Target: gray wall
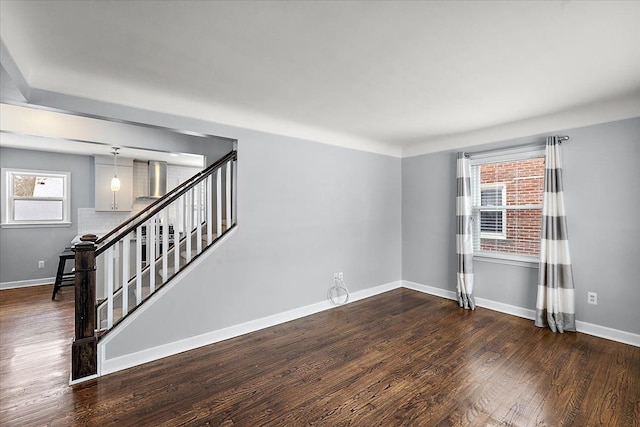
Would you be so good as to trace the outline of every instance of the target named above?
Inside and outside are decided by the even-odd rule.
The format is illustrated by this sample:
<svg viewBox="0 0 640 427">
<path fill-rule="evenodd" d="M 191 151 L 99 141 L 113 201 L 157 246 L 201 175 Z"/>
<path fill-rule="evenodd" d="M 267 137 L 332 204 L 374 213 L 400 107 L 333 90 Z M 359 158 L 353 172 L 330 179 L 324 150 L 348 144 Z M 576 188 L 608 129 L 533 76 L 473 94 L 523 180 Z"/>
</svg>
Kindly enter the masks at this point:
<svg viewBox="0 0 640 427">
<path fill-rule="evenodd" d="M 108 357 L 114 357 L 324 300 L 333 271 L 342 271 L 354 291 L 402 279 L 450 290 L 455 290 L 454 152 L 442 152 L 402 160 L 202 121 L 34 90 L 32 102 L 59 108 L 239 139 L 238 231 L 232 239 L 161 300 L 111 342 Z M 639 119 L 556 132 L 571 134 L 572 140 L 564 144 L 566 200 L 577 291 L 577 320 L 636 333 L 640 332 L 640 293 L 636 290 L 640 275 L 639 226 L 635 218 L 640 198 L 638 183 Z M 531 309 L 535 306 L 536 269 L 478 262 L 476 266 L 476 296 Z M 542 140 L 542 136 L 504 141 L 473 149 L 496 148 Z M 586 306 L 586 291 L 599 292 L 599 306 Z M 622 154 L 618 159 L 608 153 L 609 149 Z"/>
<path fill-rule="evenodd" d="M 7 148 L 0 148 L 0 167 L 5 167 L 71 172 L 71 226 L 56 228 L 0 228 L 0 283 L 55 277 L 58 262 L 58 255 L 65 247 L 69 246 L 77 230 L 77 208 L 93 207 L 93 157 Z M 38 260 L 45 260 L 45 269 L 38 269 Z M 2 185 L 5 185 L 4 176 L 1 177 Z"/>
<path fill-rule="evenodd" d="M 574 129 L 560 130 L 552 133 L 570 135 L 571 140 L 563 144 L 565 200 L 576 291 L 576 319 L 582 321 L 634 333 L 640 333 L 640 223 L 637 217 L 640 210 L 640 118 Z M 455 152 L 443 152 L 402 159 L 402 220 L 402 278 L 406 280 L 454 291 L 456 266 L 455 255 Z M 484 262 L 475 262 L 475 296 L 534 310 L 537 282 L 537 269 Z M 543 136 L 505 141 L 482 147 L 472 147 L 469 151 L 503 147 L 544 140 Z M 588 291 L 598 292 L 598 306 L 586 303 Z"/>
<path fill-rule="evenodd" d="M 172 289 L 111 341 L 106 353 L 109 358 L 131 353 L 325 300 L 327 291 L 332 284 L 333 272 L 343 271 L 349 288 L 353 292 L 399 280 L 401 275 L 401 159 L 198 120 L 105 103 L 32 89 L 31 101 L 38 104 L 74 111 L 238 139 L 238 230 L 230 240 L 183 279 L 179 286 Z"/>
<path fill-rule="evenodd" d="M 239 135 L 238 194 L 238 229 L 235 235 L 180 283 L 110 342 L 106 357 L 111 358 L 219 329 L 325 300 L 327 291 L 332 284 L 332 272 L 343 271 L 351 292 L 399 280 L 401 274 L 400 209 L 400 159 L 255 132 L 246 131 Z"/>
</svg>

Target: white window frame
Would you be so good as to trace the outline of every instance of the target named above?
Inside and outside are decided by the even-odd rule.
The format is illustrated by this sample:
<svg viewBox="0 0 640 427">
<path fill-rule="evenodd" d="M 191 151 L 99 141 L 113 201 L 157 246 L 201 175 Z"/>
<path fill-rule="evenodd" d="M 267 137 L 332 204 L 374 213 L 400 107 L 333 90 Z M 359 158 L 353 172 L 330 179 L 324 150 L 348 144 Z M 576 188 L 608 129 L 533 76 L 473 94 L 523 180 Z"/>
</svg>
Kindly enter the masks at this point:
<svg viewBox="0 0 640 427">
<path fill-rule="evenodd" d="M 472 167 L 487 164 L 524 160 L 535 158 L 545 158 L 545 147 L 541 145 L 529 145 L 510 149 L 498 150 L 479 153 L 471 154 L 472 178 L 472 187 L 476 183 L 481 189 L 483 184 L 480 184 L 479 168 Z M 537 267 L 539 263 L 539 257 L 535 256 L 502 252 L 484 251 L 480 251 L 474 242 L 474 258 L 482 261 L 502 263 L 530 267 Z M 496 238 L 487 236 L 485 237 L 485 233 L 480 233 L 480 225 L 479 214 L 475 215 L 480 209 L 480 191 L 472 202 L 473 204 L 474 217 L 478 219 L 474 223 L 474 232 L 479 236 L 477 240 L 479 244 L 480 238 Z M 506 240 L 506 212 L 507 206 L 501 206 L 497 209 L 504 208 L 505 214 L 503 221 Z M 527 205 L 521 207 L 528 208 L 541 208 L 543 205 Z M 485 185 L 496 185 L 494 182 Z"/>
<path fill-rule="evenodd" d="M 486 205 L 479 208 L 481 218 L 481 216 L 483 211 L 500 212 L 502 217 L 502 230 L 499 232 L 480 232 L 480 238 L 506 240 L 507 229 L 506 224 L 507 217 L 506 216 L 506 209 L 500 209 L 501 205 L 496 207 Z M 493 190 L 497 189 L 501 190 L 501 199 L 504 205 L 506 198 L 506 183 L 487 183 L 485 184 L 480 184 L 480 193 L 484 190 Z"/>
<path fill-rule="evenodd" d="M 1 216 L 1 228 L 26 228 L 49 227 L 68 227 L 71 225 L 70 216 L 70 199 L 71 173 L 62 171 L 52 171 L 10 168 L 2 168 L 1 171 L 3 184 L 1 187 Z M 42 177 L 54 177 L 63 179 L 63 197 L 15 197 L 13 194 L 13 177 L 16 175 L 30 175 Z M 14 202 L 17 200 L 27 200 L 43 200 L 47 201 L 56 200 L 62 201 L 62 219 L 58 220 L 14 220 Z"/>
</svg>

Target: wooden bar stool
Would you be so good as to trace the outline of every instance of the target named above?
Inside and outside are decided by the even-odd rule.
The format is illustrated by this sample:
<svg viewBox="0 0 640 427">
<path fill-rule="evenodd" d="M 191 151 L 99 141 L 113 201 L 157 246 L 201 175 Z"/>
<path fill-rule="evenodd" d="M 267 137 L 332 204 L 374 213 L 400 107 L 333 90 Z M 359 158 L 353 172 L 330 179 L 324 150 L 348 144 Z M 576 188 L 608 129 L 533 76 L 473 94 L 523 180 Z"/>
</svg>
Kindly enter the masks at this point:
<svg viewBox="0 0 640 427">
<path fill-rule="evenodd" d="M 72 247 L 67 247 L 59 256 L 59 263 L 58 267 L 55 281 L 52 296 L 52 300 L 54 300 L 57 292 L 61 287 L 68 286 L 75 286 L 75 274 L 73 266 L 70 271 L 66 272 L 65 269 L 68 260 L 75 261 L 75 253 Z"/>
</svg>

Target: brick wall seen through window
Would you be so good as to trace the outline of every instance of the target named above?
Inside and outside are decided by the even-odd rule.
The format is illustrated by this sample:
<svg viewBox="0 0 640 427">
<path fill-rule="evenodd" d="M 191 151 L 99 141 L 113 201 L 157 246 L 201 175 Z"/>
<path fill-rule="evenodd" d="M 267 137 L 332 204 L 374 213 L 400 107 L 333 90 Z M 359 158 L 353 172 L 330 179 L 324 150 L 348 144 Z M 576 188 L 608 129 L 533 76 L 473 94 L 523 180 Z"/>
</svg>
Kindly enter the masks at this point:
<svg viewBox="0 0 640 427">
<path fill-rule="evenodd" d="M 476 229 L 480 236 L 476 241 L 475 251 L 508 254 L 515 254 L 535 257 L 539 256 L 539 249 L 542 213 L 542 203 L 544 180 L 544 156 L 530 159 L 475 165 L 476 182 L 480 188 L 475 188 L 476 194 L 473 199 L 477 202 L 476 216 L 478 221 L 482 223 L 482 230 Z M 480 189 L 488 189 L 494 193 L 496 188 L 501 188 L 506 199 L 501 209 L 495 206 L 487 207 L 488 203 L 480 202 Z M 485 200 L 499 200 L 503 197 L 484 197 Z M 491 230 L 491 220 L 495 218 L 495 229 Z"/>
</svg>

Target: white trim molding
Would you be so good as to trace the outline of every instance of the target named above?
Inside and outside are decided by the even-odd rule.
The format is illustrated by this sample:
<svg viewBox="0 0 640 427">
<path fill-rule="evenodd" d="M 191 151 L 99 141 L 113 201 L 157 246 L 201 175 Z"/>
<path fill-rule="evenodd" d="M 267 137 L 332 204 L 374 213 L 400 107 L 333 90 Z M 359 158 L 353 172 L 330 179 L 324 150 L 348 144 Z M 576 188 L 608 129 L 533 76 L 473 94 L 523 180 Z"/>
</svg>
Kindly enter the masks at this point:
<svg viewBox="0 0 640 427">
<path fill-rule="evenodd" d="M 405 288 L 410 289 L 432 295 L 452 300 L 457 300 L 456 292 L 437 287 L 421 284 L 414 282 L 403 280 L 401 285 Z"/>
<path fill-rule="evenodd" d="M 485 308 L 507 314 L 531 320 L 534 320 L 535 312 L 534 310 L 511 305 L 483 298 L 475 297 L 476 306 Z"/>
<path fill-rule="evenodd" d="M 104 341 L 98 343 L 98 375 L 101 376 L 170 356 L 229 339 L 294 320 L 337 307 L 333 305 L 327 300 L 246 322 L 192 337 L 143 350 L 130 354 L 109 359 L 106 358 L 106 347 L 108 343 L 108 338 L 116 335 L 108 335 Z M 355 292 L 350 295 L 348 304 L 402 287 L 402 281 L 397 281 Z M 142 311 L 143 305 L 140 310 L 136 310 L 130 317 L 132 317 Z"/>
<path fill-rule="evenodd" d="M 586 334 L 618 342 L 635 346 L 640 348 L 640 334 L 620 330 L 576 320 L 576 328 L 577 332 Z M 525 308 L 499 302 L 479 297 L 475 297 L 476 306 L 527 319 L 534 320 L 535 310 Z M 456 293 L 453 291 L 403 280 L 402 285 L 403 287 L 436 296 L 453 300 L 457 300 Z"/>
<path fill-rule="evenodd" d="M 106 357 L 106 347 L 111 339 L 117 335 L 117 331 L 109 335 L 102 341 L 98 343 L 98 377 L 204 346 L 212 344 L 294 320 L 337 307 L 333 305 L 327 300 L 315 303 L 206 333 L 181 340 L 146 349 L 133 353 L 108 359 Z M 354 292 L 350 296 L 348 304 L 403 287 L 409 289 L 451 300 L 457 300 L 456 293 L 450 290 L 409 281 L 401 280 Z M 640 335 L 583 322 L 575 321 L 579 332 L 640 347 Z M 476 298 L 477 306 L 507 314 L 533 320 L 535 311 L 483 298 Z M 125 319 L 125 322 L 132 322 L 154 302 L 150 302 Z M 158 291 L 158 299 L 166 292 L 169 286 Z M 205 257 L 201 257 L 192 264 L 201 262 Z"/>
<path fill-rule="evenodd" d="M 640 334 L 636 334 L 632 333 L 585 322 L 576 320 L 576 327 L 577 331 L 583 333 L 598 337 L 615 341 L 638 347 L 640 347 Z"/>
<path fill-rule="evenodd" d="M 28 228 L 33 227 L 69 227 L 71 215 L 71 172 L 62 171 L 40 170 L 8 167 L 1 168 L 4 184 L 0 189 L 1 197 L 1 210 L 0 214 L 2 227 Z M 33 177 L 38 183 L 46 185 L 47 179 L 55 179 L 62 180 L 61 187 L 62 195 L 35 194 L 27 196 L 21 196 L 14 194 L 14 179 L 25 175 Z M 48 211 L 41 206 L 37 209 L 27 209 L 22 213 L 36 216 L 25 219 L 16 219 L 18 202 L 32 202 L 48 203 L 54 202 L 60 204 L 61 218 L 37 218 L 37 212 Z M 54 184 L 53 190 L 55 194 L 56 187 Z M 46 213 L 58 214 L 54 211 Z M 40 187 L 36 185 L 36 190 Z"/>
<path fill-rule="evenodd" d="M 9 289 L 26 287 L 46 285 L 53 285 L 55 281 L 55 277 L 48 277 L 44 278 L 25 280 L 5 282 L 0 283 L 0 289 L 4 290 L 5 289 Z"/>
<path fill-rule="evenodd" d="M 94 379 L 98 378 L 100 376 L 96 374 L 81 378 L 74 380 L 72 378 L 71 373 L 72 369 L 70 367 L 69 384 L 70 386 L 84 382 Z"/>
<path fill-rule="evenodd" d="M 411 143 L 403 144 L 401 158 L 405 158 L 437 152 L 451 150 L 458 150 L 464 147 L 473 147 L 498 141 L 504 141 L 516 138 L 533 136 L 561 130 L 566 130 L 633 118 L 640 116 L 640 91 L 575 107 L 545 115 L 473 130 L 466 132 L 448 134 L 429 138 Z"/>
</svg>

